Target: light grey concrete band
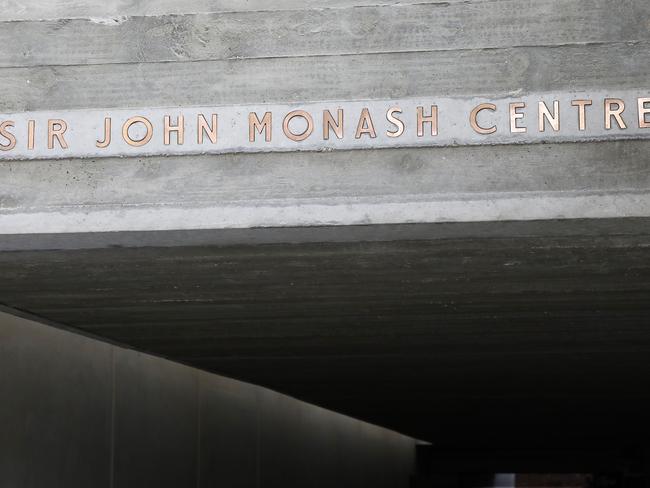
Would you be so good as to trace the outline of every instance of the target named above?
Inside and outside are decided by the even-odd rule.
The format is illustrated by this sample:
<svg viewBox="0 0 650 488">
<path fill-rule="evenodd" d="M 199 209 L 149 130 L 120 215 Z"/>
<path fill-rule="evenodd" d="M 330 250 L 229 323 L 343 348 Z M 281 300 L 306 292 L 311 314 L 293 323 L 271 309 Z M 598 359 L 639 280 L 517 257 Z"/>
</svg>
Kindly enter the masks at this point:
<svg viewBox="0 0 650 488">
<path fill-rule="evenodd" d="M 1 160 L 116 157 L 211 154 L 248 152 L 317 151 L 381 148 L 589 141 L 650 138 L 650 101 L 640 105 L 639 99 L 650 97 L 650 91 L 628 90 L 599 91 L 574 93 L 567 92 L 535 94 L 510 98 L 440 98 L 317 102 L 292 104 L 198 107 L 51 111 L 47 112 L 29 112 L 0 115 L 0 123 L 9 121 L 11 125 L 0 130 Z M 334 123 L 339 124 L 338 112 L 341 108 L 343 124 L 342 133 L 337 135 L 331 124 L 324 136 L 324 111 L 328 111 Z M 252 112 L 261 124 L 265 114 L 270 113 L 269 128 L 256 127 L 251 141 L 249 116 Z M 579 118 L 580 109 L 575 100 L 589 100 L 591 104 L 584 107 L 584 129 L 580 131 Z M 110 144 L 100 148 L 97 143 L 106 142 L 105 131 L 107 117 L 111 122 Z M 609 104 L 610 111 L 621 108 L 620 118 L 607 114 L 606 103 L 607 99 L 625 102 Z M 61 131 L 60 121 L 65 121 L 66 128 L 60 139 L 50 135 L 50 124 L 56 130 Z M 217 114 L 217 139 L 214 143 L 207 134 L 214 129 L 212 114 Z M 437 107 L 437 134 L 432 134 L 433 122 L 426 120 L 434 114 L 432 106 Z M 29 148 L 29 120 L 33 123 L 33 148 Z M 546 106 L 547 114 L 540 123 L 540 101 Z M 179 125 L 183 127 L 183 143 L 179 144 L 178 131 L 172 130 Z M 165 141 L 164 119 L 167 115 L 170 137 Z M 6 132 L 15 136 L 15 147 L 7 148 L 11 142 Z M 200 113 L 207 124 L 201 129 L 198 122 Z M 132 117 L 142 117 L 151 123 L 150 129 L 146 130 L 146 122 Z M 125 125 L 129 125 L 128 142 L 123 133 Z M 418 123 L 418 106 L 425 121 Z M 470 120 L 472 110 L 476 110 L 473 128 Z M 304 133 L 304 140 L 292 140 L 291 135 L 299 137 Z M 290 118 L 290 113 L 298 110 L 302 113 Z M 138 147 L 132 143 L 145 139 Z"/>
</svg>

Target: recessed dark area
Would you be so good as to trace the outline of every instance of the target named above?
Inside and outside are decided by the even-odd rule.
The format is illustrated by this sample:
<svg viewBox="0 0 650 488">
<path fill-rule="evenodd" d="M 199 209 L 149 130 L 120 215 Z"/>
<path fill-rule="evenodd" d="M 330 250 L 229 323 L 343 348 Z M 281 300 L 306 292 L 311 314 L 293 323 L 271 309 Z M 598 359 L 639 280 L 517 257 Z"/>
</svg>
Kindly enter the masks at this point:
<svg viewBox="0 0 650 488">
<path fill-rule="evenodd" d="M 205 236 L 202 245 L 166 247 L 119 247 L 5 252 L 0 255 L 0 294 L 3 304 L 95 336 L 210 371 L 267 387 L 325 407 L 429 441 L 442 456 L 466 451 L 465 462 L 478 452 L 492 452 L 501 470 L 509 469 L 500 452 L 585 452 L 575 456 L 577 464 L 589 463 L 590 454 L 641 448 L 649 432 L 646 417 L 650 407 L 650 291 L 649 228 L 646 220 L 534 223 L 509 224 L 500 236 L 486 235 L 486 224 L 462 224 L 428 228 L 430 237 L 411 238 L 414 227 L 386 228 L 383 236 L 400 231 L 405 239 L 346 242 L 344 229 L 338 232 L 341 241 L 256 244 L 208 244 L 219 235 Z M 527 459 L 530 469 L 543 469 L 544 457 L 537 455 L 536 462 Z M 560 455 L 567 470 L 571 463 Z"/>
</svg>

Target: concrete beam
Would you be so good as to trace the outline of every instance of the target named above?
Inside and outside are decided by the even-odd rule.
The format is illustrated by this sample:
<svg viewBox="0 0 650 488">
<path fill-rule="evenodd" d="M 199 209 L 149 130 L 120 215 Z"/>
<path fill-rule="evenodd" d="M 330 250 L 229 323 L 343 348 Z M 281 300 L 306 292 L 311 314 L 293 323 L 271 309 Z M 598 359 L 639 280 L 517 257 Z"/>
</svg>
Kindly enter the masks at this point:
<svg viewBox="0 0 650 488">
<path fill-rule="evenodd" d="M 648 141 L 621 142 L 535 145 L 535 151 L 524 145 L 479 147 L 372 150 L 323 153 L 287 153 L 158 158 L 7 162 L 0 165 L 0 232 L 7 234 L 207 229 L 442 222 L 528 220 L 574 218 L 650 217 L 650 170 L 647 163 Z"/>
<path fill-rule="evenodd" d="M 227 2 L 203 15 L 208 4 L 194 0 L 181 4 L 141 2 L 41 5 L 28 12 L 5 0 L 4 19 L 88 18 L 118 11 L 127 18 L 116 21 L 22 22 L 26 34 L 53 38 L 40 54 L 25 38 L 1 53 L 3 88 L 0 110 L 6 113 L 82 109 L 123 109 L 145 107 L 281 104 L 372 99 L 470 97 L 504 98 L 534 96 L 544 93 L 606 93 L 646 90 L 650 52 L 645 24 L 649 3 L 639 0 L 619 3 L 548 0 L 526 3 L 526 8 L 516 8 L 512 0 L 429 3 L 361 2 L 341 0 L 332 5 L 288 0 L 273 6 L 278 12 L 256 12 L 265 7 L 258 0 L 239 7 Z M 650 214 L 648 147 L 645 141 L 591 142 L 526 146 L 464 147 L 245 155 L 51 160 L 0 163 L 0 234 L 30 234 L 305 226 L 645 217 Z M 143 55 L 110 47 L 119 44 L 139 45 Z M 251 25 L 264 21 L 274 40 L 262 43 L 266 30 Z M 288 37 L 277 39 L 284 27 Z M 315 29 L 325 21 L 327 29 Z"/>
</svg>

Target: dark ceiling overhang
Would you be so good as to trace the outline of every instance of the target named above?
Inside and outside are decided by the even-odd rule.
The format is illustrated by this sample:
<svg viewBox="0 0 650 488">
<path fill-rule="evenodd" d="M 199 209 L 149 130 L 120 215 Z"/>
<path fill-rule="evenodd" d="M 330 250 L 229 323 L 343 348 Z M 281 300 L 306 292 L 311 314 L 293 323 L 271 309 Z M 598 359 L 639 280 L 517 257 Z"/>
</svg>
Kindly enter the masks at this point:
<svg viewBox="0 0 650 488">
<path fill-rule="evenodd" d="M 650 219 L 583 220 L 209 231 L 2 236 L 0 243 L 0 303 L 91 335 L 284 392 L 304 400 L 430 441 L 440 448 L 598 446 L 633 442 L 650 434 L 645 418 L 650 407 Z"/>
</svg>

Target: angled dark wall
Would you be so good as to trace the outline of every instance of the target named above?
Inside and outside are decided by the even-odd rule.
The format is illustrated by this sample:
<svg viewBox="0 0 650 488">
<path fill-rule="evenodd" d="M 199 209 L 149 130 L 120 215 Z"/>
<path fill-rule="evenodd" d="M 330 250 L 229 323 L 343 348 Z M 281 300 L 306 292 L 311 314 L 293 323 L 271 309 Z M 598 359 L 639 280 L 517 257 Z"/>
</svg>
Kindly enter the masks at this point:
<svg viewBox="0 0 650 488">
<path fill-rule="evenodd" d="M 16 488 L 47 488 L 208 487 L 391 487 L 408 486 L 414 463 L 415 441 L 408 437 L 316 407 L 269 390 L 211 374 L 148 355 L 142 354 L 0 312 L 0 486 Z"/>
</svg>

